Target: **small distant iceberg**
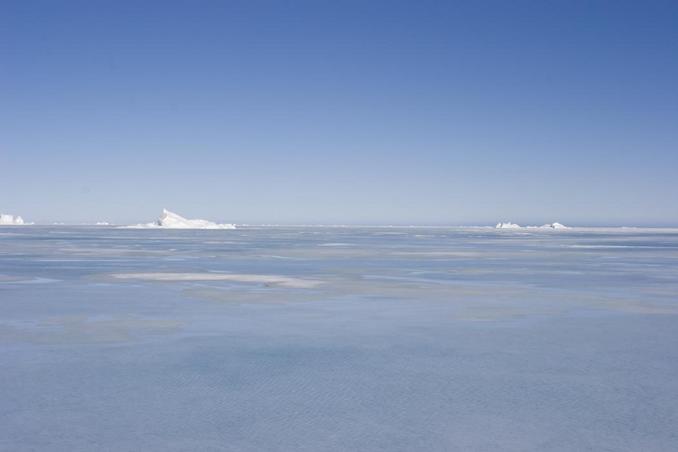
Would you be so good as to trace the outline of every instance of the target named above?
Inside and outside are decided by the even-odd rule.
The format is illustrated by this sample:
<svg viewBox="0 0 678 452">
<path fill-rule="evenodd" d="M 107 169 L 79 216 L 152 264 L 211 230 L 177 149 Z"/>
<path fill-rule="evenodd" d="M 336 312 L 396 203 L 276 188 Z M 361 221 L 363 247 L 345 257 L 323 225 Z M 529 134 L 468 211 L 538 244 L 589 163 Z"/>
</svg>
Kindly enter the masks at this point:
<svg viewBox="0 0 678 452">
<path fill-rule="evenodd" d="M 539 227 L 542 229 L 570 229 L 569 227 L 557 222 L 553 222 L 555 223 L 545 224 Z"/>
<path fill-rule="evenodd" d="M 497 229 L 520 229 L 523 227 L 519 225 L 509 222 L 500 222 L 494 227 Z"/>
<path fill-rule="evenodd" d="M 150 223 L 127 226 L 129 228 L 153 228 L 176 229 L 236 229 L 235 224 L 220 224 L 201 219 L 188 219 L 166 209 L 163 209 L 162 215 L 154 222 Z"/>
<path fill-rule="evenodd" d="M 96 226 L 108 226 L 111 224 L 108 222 L 104 221 L 100 221 L 95 223 Z"/>
<path fill-rule="evenodd" d="M 0 225 L 24 225 L 26 224 L 21 216 L 8 214 L 0 214 Z"/>
<path fill-rule="evenodd" d="M 494 227 L 497 229 L 541 229 L 560 230 L 571 229 L 569 227 L 557 222 L 545 224 L 541 226 L 527 226 L 523 227 L 517 224 L 509 222 L 500 222 Z"/>
</svg>

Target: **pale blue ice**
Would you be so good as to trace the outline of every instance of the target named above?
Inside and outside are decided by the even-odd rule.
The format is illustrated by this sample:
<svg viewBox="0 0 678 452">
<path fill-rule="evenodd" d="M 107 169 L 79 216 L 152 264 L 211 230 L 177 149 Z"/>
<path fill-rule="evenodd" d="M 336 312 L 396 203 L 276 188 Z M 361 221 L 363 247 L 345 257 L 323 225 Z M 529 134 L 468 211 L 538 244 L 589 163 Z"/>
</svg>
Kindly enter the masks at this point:
<svg viewBox="0 0 678 452">
<path fill-rule="evenodd" d="M 84 227 L 7 227 L 0 229 L 0 451 L 496 451 L 678 451 L 678 231 L 497 231 L 490 229 L 403 228 L 243 228 L 232 231 L 166 231 Z"/>
</svg>

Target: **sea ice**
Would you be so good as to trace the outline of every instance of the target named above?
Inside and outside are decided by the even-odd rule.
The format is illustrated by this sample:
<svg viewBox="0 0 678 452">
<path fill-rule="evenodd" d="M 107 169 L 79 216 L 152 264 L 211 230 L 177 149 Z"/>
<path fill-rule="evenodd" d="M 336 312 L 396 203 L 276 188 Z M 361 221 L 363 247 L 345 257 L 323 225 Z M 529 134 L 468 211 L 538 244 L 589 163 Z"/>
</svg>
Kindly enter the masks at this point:
<svg viewBox="0 0 678 452">
<path fill-rule="evenodd" d="M 224 235 L 210 230 L 126 229 L 76 226 L 8 227 L 0 233 L 0 451 L 88 452 L 94 450 L 169 452 L 192 450 L 253 452 L 292 451 L 544 451 L 611 450 L 622 452 L 678 450 L 678 346 L 678 229 L 572 228 L 563 232 L 540 228 L 540 222 L 533 229 L 497 230 L 491 228 L 241 227 Z"/>
</svg>

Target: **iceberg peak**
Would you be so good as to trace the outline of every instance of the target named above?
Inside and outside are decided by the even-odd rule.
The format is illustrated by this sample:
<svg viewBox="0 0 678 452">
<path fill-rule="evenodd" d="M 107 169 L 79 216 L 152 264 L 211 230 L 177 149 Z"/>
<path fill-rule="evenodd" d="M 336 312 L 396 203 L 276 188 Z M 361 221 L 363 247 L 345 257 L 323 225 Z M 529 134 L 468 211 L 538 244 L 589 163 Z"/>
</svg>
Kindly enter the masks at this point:
<svg viewBox="0 0 678 452">
<path fill-rule="evenodd" d="M 183 224 L 192 221 L 206 221 L 204 220 L 189 220 L 173 212 L 172 212 L 165 208 L 163 208 L 162 214 L 155 223 L 159 226 L 168 226 L 172 225 Z"/>
</svg>

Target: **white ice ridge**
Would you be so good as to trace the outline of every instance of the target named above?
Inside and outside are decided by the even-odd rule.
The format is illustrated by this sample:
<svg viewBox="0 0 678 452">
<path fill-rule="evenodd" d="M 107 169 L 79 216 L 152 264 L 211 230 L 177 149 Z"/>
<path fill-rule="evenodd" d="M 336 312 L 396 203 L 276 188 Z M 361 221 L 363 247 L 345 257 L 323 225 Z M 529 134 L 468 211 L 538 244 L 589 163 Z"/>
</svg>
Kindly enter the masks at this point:
<svg viewBox="0 0 678 452">
<path fill-rule="evenodd" d="M 557 222 L 545 224 L 541 226 L 529 226 L 523 227 L 517 224 L 509 222 L 504 223 L 500 221 L 494 228 L 501 229 L 521 229 L 525 228 L 530 229 L 571 229 L 563 224 Z"/>
<path fill-rule="evenodd" d="M 0 225 L 24 225 L 25 223 L 22 217 L 17 215 L 4 214 L 0 214 Z"/>
<path fill-rule="evenodd" d="M 187 219 L 166 209 L 163 209 L 163 213 L 155 222 L 130 226 L 128 227 L 137 228 L 155 228 L 178 229 L 234 229 L 237 227 L 233 224 L 220 224 L 201 219 Z"/>
</svg>

